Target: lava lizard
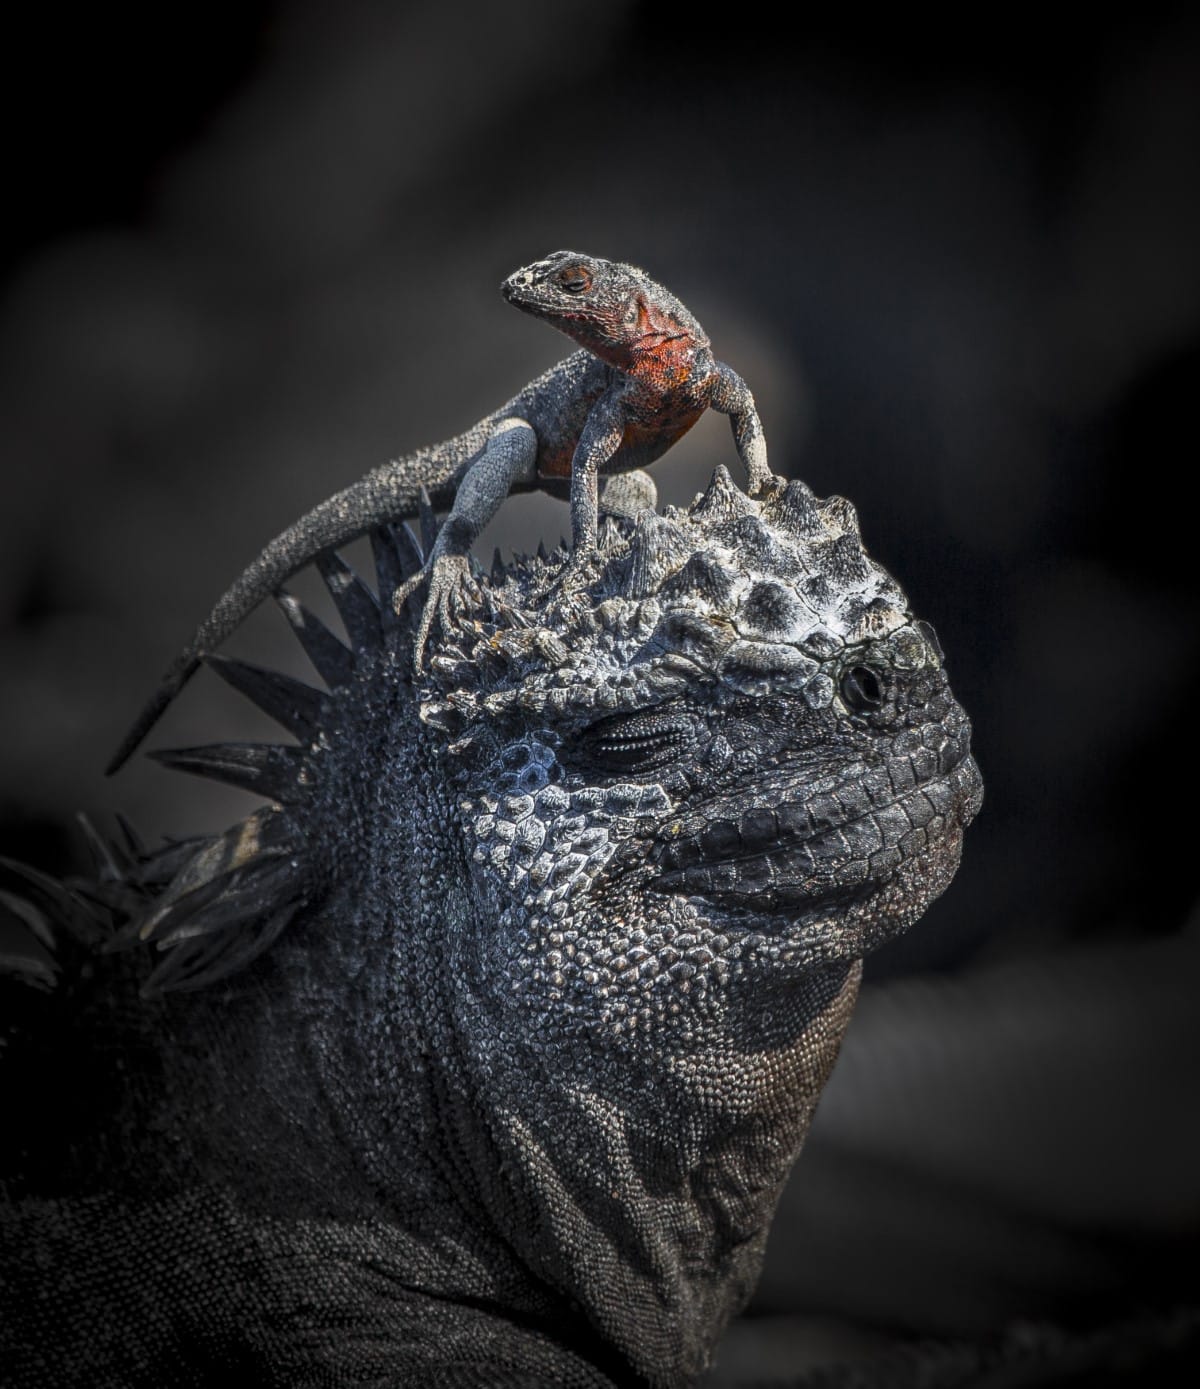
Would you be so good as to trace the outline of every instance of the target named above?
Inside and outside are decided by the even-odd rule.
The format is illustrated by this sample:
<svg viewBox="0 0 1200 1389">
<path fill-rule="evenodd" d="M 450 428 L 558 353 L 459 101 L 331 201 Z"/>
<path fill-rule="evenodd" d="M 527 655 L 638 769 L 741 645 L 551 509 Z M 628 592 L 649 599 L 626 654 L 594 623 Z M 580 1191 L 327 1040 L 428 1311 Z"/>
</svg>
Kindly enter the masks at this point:
<svg viewBox="0 0 1200 1389">
<path fill-rule="evenodd" d="M 456 580 L 466 568 L 471 544 L 510 493 L 539 489 L 570 500 L 574 569 L 581 569 L 595 550 L 598 476 L 639 469 L 667 451 L 710 407 L 729 416 L 752 495 L 771 481 L 764 436 L 750 390 L 731 368 L 715 358 L 701 325 L 678 299 L 634 266 L 561 250 L 512 274 L 501 286 L 507 301 L 563 331 L 581 347 L 462 434 L 385 463 L 309 511 L 268 544 L 216 604 L 164 676 L 108 765 L 110 775 L 124 764 L 207 654 L 232 633 L 257 605 L 316 554 L 361 535 L 374 524 L 417 516 L 423 490 L 437 510 L 451 509 L 432 554 L 395 600 L 402 603 L 422 581 L 430 587 L 413 654 L 419 665 L 434 618 L 445 620 Z"/>
</svg>

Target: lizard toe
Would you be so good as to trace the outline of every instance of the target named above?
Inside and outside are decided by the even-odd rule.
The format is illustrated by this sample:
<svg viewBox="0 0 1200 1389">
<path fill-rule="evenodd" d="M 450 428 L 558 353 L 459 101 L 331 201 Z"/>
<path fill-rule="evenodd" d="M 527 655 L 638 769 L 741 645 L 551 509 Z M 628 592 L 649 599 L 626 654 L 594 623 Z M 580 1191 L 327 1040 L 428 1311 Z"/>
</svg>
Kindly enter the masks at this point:
<svg viewBox="0 0 1200 1389">
<path fill-rule="evenodd" d="M 452 631 L 459 605 L 459 591 L 463 580 L 470 575 L 470 563 L 467 556 L 449 553 L 434 555 L 419 575 L 413 577 L 428 580 L 428 592 L 414 642 L 414 671 L 420 674 L 424 665 L 424 653 L 436 621 L 443 633 Z"/>
</svg>

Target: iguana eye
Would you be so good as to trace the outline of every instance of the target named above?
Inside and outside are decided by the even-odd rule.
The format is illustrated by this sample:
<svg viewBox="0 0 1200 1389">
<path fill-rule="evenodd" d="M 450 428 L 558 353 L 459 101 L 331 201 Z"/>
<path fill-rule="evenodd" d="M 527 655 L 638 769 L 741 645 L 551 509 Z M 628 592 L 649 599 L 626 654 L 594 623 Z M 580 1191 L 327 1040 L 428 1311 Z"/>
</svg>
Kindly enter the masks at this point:
<svg viewBox="0 0 1200 1389">
<path fill-rule="evenodd" d="M 662 709 L 631 715 L 619 715 L 599 721 L 581 732 L 575 741 L 574 751 L 584 762 L 598 770 L 616 772 L 645 772 L 671 764 L 692 742 L 695 735 L 693 721 L 687 716 L 674 711 Z"/>
<path fill-rule="evenodd" d="M 880 708 L 884 697 L 883 684 L 877 672 L 869 667 L 860 664 L 847 669 L 842 676 L 840 684 L 840 691 L 843 701 L 852 712 L 866 712 Z"/>
<path fill-rule="evenodd" d="M 572 294 L 584 293 L 591 289 L 593 282 L 592 273 L 583 265 L 571 265 L 559 271 L 556 278 L 560 287 L 565 291 Z"/>
</svg>

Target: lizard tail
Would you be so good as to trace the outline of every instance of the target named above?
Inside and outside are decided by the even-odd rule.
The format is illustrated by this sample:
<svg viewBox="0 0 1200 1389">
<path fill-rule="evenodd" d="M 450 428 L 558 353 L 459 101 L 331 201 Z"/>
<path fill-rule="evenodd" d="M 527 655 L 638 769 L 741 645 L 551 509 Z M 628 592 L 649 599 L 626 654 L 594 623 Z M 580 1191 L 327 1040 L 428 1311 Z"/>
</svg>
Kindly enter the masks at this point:
<svg viewBox="0 0 1200 1389">
<path fill-rule="evenodd" d="M 148 699 L 105 769 L 112 776 L 127 761 L 207 656 L 233 632 L 263 599 L 275 592 L 292 574 L 322 553 L 355 538 L 382 522 L 417 516 L 424 482 L 434 509 L 443 509 L 452 502 L 462 467 L 457 468 L 440 479 L 428 479 L 410 458 L 385 464 L 324 501 L 274 538 L 225 592 L 195 632 L 191 640 L 166 671 L 153 695 Z"/>
</svg>

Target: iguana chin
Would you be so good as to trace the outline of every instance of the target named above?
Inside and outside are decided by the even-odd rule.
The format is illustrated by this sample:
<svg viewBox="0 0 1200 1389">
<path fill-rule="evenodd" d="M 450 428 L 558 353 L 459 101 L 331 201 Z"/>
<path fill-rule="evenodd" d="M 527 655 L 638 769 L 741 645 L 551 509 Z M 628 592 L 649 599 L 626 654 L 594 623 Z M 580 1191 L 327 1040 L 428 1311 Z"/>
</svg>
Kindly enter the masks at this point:
<svg viewBox="0 0 1200 1389">
<path fill-rule="evenodd" d="M 863 953 L 908 927 L 950 880 L 981 793 L 966 717 L 950 692 L 933 630 L 912 618 L 900 588 L 863 552 L 853 508 L 791 481 L 752 501 L 721 470 L 690 509 L 603 518 L 597 539 L 601 567 L 589 590 L 560 584 L 565 551 L 462 579 L 425 679 L 413 681 L 412 626 L 390 599 L 424 561 L 405 529 L 374 531 L 378 597 L 333 556 L 319 562 L 350 639 L 347 647 L 289 596 L 280 601 L 329 691 L 231 660 L 214 667 L 280 721 L 296 741 L 157 753 L 161 762 L 247 787 L 269 802 L 223 835 L 147 851 L 106 845 L 97 877 L 69 888 L 11 865 L 8 902 L 57 953 L 57 986 L 12 1026 L 4 1065 L 6 1285 L 0 1356 L 13 1385 L 205 1385 L 238 1374 L 259 1385 L 691 1385 L 704 1370 L 723 1327 L 752 1292 L 777 1197 L 802 1142 L 854 1001 Z"/>
</svg>

